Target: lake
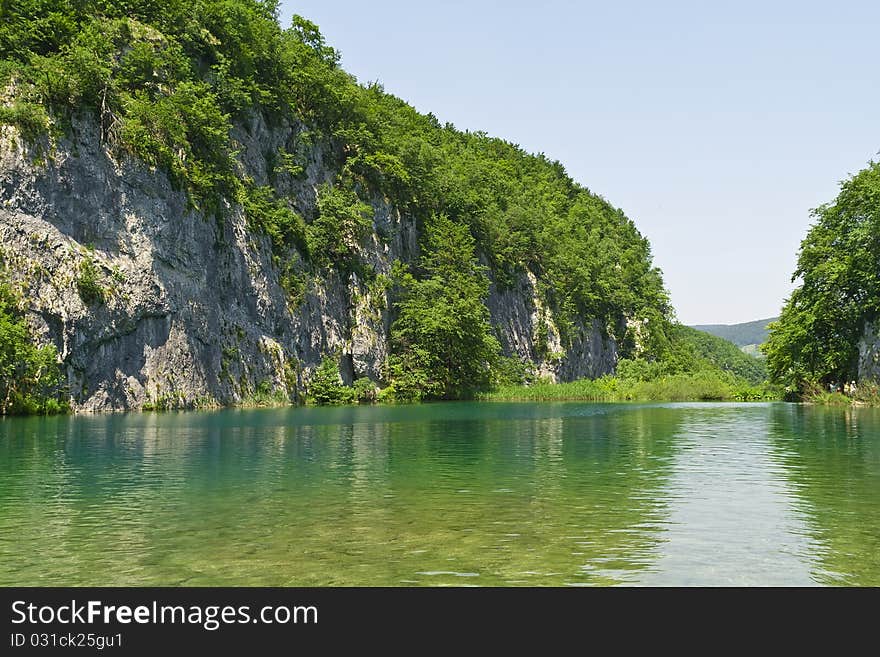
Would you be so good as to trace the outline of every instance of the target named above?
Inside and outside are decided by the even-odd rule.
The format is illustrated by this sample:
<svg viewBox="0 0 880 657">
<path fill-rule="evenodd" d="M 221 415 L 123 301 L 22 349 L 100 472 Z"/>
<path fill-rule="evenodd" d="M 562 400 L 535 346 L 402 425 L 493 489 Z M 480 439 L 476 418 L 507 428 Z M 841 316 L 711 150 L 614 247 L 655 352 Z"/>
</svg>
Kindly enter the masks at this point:
<svg viewBox="0 0 880 657">
<path fill-rule="evenodd" d="M 298 408 L 4 419 L 0 423 L 0 585 L 264 585 L 281 586 L 344 585 L 880 585 L 880 409 L 829 408 L 780 403 L 724 404 L 447 403 L 392 407 Z"/>
</svg>

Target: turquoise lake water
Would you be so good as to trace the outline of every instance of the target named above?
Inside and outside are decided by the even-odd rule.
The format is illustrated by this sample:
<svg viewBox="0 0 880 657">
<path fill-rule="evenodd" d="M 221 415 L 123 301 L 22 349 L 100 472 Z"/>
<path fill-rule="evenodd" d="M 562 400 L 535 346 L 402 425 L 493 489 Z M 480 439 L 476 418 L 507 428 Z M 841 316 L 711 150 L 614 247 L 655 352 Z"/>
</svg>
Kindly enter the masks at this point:
<svg viewBox="0 0 880 657">
<path fill-rule="evenodd" d="M 0 421 L 0 585 L 615 585 L 880 585 L 880 410 L 772 404 L 449 403 L 394 407 L 299 408 L 8 419 Z"/>
</svg>

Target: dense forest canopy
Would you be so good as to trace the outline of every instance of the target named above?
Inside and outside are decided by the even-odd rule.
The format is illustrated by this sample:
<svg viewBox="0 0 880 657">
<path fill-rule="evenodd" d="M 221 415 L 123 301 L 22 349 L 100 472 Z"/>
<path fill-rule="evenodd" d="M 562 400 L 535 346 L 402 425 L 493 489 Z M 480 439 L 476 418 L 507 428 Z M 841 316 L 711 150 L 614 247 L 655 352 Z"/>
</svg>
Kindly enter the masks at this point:
<svg viewBox="0 0 880 657">
<path fill-rule="evenodd" d="M 525 265 L 547 273 L 560 305 L 571 311 L 616 321 L 623 315 L 666 314 L 669 308 L 659 272 L 651 264 L 649 245 L 623 213 L 572 181 L 558 162 L 527 154 L 513 144 L 478 133 L 463 132 L 414 110 L 376 85 L 362 86 L 338 67 L 338 53 L 327 45 L 315 25 L 297 16 L 286 30 L 277 25 L 275 3 L 252 0 L 144 1 L 115 2 L 91 1 L 15 0 L 4 3 L 0 40 L 3 76 L 14 83 L 16 102 L 3 110 L 3 118 L 33 132 L 49 124 L 47 114 L 59 120 L 75 111 L 92 111 L 104 127 L 109 144 L 162 166 L 191 191 L 195 202 L 214 207 L 218 194 L 232 199 L 257 195 L 239 175 L 229 129 L 255 109 L 274 120 L 298 119 L 310 127 L 313 139 L 330 139 L 340 155 L 338 186 L 351 189 L 366 200 L 371 192 L 380 192 L 409 213 L 424 220 L 436 212 L 467 225 L 500 278 Z M 267 230 L 294 238 L 302 226 L 277 226 L 266 207 L 287 201 L 269 195 L 260 205 Z"/>
<path fill-rule="evenodd" d="M 858 344 L 868 322 L 876 320 L 880 307 L 880 171 L 880 163 L 871 163 L 867 167 L 843 183 L 837 199 L 812 211 L 815 221 L 802 244 L 793 280 L 802 280 L 785 304 L 779 320 L 770 326 L 771 333 L 765 348 L 770 375 L 777 381 L 786 385 L 791 392 L 801 392 L 815 385 L 854 380 L 858 374 Z"/>
</svg>

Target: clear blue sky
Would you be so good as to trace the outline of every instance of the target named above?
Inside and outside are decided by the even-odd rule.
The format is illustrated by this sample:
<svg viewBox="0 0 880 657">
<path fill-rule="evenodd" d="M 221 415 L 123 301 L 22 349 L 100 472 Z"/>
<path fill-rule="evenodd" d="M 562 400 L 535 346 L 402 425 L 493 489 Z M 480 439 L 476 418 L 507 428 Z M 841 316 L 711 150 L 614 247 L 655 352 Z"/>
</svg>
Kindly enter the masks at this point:
<svg viewBox="0 0 880 657">
<path fill-rule="evenodd" d="M 835 198 L 840 181 L 864 167 L 880 151 L 880 3 L 875 0 L 692 2 L 677 1 L 493 2 L 482 0 L 436 2 L 303 0 L 281 2 L 282 25 L 296 12 L 317 23 L 330 44 L 342 52 L 342 66 L 362 82 L 379 81 L 388 91 L 462 129 L 481 130 L 561 161 L 572 177 L 625 211 L 650 240 L 680 320 L 686 323 L 736 323 L 775 315 L 790 290 L 797 249 L 810 223 L 809 209 Z"/>
</svg>

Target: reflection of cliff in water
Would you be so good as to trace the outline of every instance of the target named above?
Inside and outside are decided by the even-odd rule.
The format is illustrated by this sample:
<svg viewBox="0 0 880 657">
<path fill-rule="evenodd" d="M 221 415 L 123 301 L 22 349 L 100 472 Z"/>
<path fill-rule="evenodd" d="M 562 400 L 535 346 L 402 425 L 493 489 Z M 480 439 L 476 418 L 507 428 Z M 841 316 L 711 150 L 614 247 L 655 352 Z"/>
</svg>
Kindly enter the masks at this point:
<svg viewBox="0 0 880 657">
<path fill-rule="evenodd" d="M 823 583 L 880 586 L 880 408 L 842 408 L 786 405 L 775 408 L 772 417 L 771 433 L 778 456 L 784 464 L 815 543 L 814 579 Z"/>
<path fill-rule="evenodd" d="M 636 581 L 654 559 L 666 511 L 663 494 L 672 459 L 680 415 L 672 409 L 562 404 L 442 404 L 411 407 L 259 410 L 11 420 L 0 425 L 0 537 L 0 584 L 213 584 L 290 585 L 359 584 L 585 584 Z"/>
</svg>

